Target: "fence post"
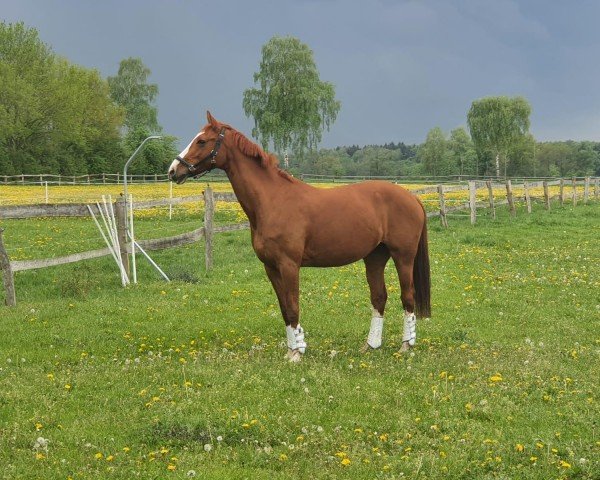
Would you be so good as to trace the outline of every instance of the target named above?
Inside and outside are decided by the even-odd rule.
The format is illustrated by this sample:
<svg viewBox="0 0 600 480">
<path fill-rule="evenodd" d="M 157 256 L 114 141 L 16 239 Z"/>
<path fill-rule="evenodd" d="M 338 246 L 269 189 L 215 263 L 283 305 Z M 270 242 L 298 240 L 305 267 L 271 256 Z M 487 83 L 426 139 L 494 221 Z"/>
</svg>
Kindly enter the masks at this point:
<svg viewBox="0 0 600 480">
<path fill-rule="evenodd" d="M 127 246 L 128 242 L 127 235 L 127 213 L 126 200 L 123 198 L 119 198 L 115 203 L 115 215 L 117 226 L 117 234 L 119 242 L 121 261 L 128 277 L 130 276 L 129 256 L 127 252 Z"/>
<path fill-rule="evenodd" d="M 600 199 L 599 198 L 600 192 L 600 178 L 596 177 L 598 178 L 595 178 L 594 187 L 594 195 L 596 200 Z"/>
<path fill-rule="evenodd" d="M 515 215 L 516 217 L 516 213 L 513 196 L 511 180 L 510 179 L 506 181 L 506 183 L 507 199 L 509 207 L 510 215 L 514 217 Z"/>
<path fill-rule="evenodd" d="M 531 200 L 529 190 L 529 185 L 527 181 L 524 181 L 524 191 L 526 203 L 527 211 L 530 215 L 532 210 L 531 205 Z"/>
<path fill-rule="evenodd" d="M 5 304 L 8 306 L 16 306 L 16 297 L 14 283 L 14 278 L 9 258 L 3 243 L 3 235 L 4 229 L 0 226 L 0 270 L 2 270 L 4 288 L 6 295 Z"/>
<path fill-rule="evenodd" d="M 548 185 L 547 181 L 543 181 L 543 187 L 545 206 L 546 210 L 550 210 L 550 198 L 549 194 Z"/>
<path fill-rule="evenodd" d="M 577 204 L 577 198 L 576 181 L 576 177 L 573 177 L 572 180 L 572 185 L 573 189 L 572 196 L 572 201 L 574 208 Z"/>
<path fill-rule="evenodd" d="M 590 177 L 585 177 L 584 190 L 584 195 L 583 200 L 584 204 L 587 204 L 589 197 L 589 191 Z"/>
<path fill-rule="evenodd" d="M 204 193 L 205 206 L 204 219 L 205 256 L 205 264 L 206 272 L 213 268 L 213 228 L 214 206 L 214 197 L 212 189 L 209 186 Z"/>
<path fill-rule="evenodd" d="M 560 179 L 559 188 L 559 197 L 560 205 L 563 206 L 564 204 L 564 179 L 562 178 Z"/>
<path fill-rule="evenodd" d="M 476 224 L 476 185 L 475 181 L 469 181 L 468 186 L 469 184 L 469 198 L 470 212 L 470 216 L 471 224 Z"/>
<path fill-rule="evenodd" d="M 441 225 L 444 227 L 448 227 L 446 212 L 444 193 L 444 188 L 443 184 L 439 184 L 437 187 L 438 192 L 439 196 L 440 212 L 440 217 Z"/>
<path fill-rule="evenodd" d="M 492 181 L 488 180 L 486 183 L 488 190 L 489 197 L 489 201 L 491 213 L 493 219 L 496 219 L 495 205 L 494 200 L 493 190 Z"/>
<path fill-rule="evenodd" d="M 172 220 L 172 215 L 173 205 L 172 201 L 173 197 L 173 183 L 171 180 L 169 183 L 169 220 Z"/>
</svg>

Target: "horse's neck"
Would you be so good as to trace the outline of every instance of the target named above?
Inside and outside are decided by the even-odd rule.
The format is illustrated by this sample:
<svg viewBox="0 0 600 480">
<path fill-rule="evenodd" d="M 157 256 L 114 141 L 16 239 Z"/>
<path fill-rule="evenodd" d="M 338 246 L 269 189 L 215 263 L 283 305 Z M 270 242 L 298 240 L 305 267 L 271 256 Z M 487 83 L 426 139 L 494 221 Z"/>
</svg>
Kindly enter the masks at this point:
<svg viewBox="0 0 600 480">
<path fill-rule="evenodd" d="M 277 191 L 281 188 L 286 180 L 280 176 L 275 167 L 262 167 L 259 161 L 241 155 L 231 162 L 229 168 L 226 172 L 237 198 L 247 216 L 252 226 L 255 227 L 258 220 L 264 210 L 274 203 Z"/>
</svg>

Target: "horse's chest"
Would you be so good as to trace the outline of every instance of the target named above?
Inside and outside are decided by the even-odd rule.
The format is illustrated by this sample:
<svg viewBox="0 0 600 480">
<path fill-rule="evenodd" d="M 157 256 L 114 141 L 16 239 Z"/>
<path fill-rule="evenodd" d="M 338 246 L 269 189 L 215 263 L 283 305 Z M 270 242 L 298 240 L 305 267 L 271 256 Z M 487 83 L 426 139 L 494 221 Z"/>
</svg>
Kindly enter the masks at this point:
<svg viewBox="0 0 600 480">
<path fill-rule="evenodd" d="M 271 264 L 276 263 L 283 258 L 299 258 L 303 249 L 300 241 L 292 236 L 283 235 L 269 236 L 255 232 L 252 236 L 252 246 L 258 258 L 264 263 Z"/>
</svg>

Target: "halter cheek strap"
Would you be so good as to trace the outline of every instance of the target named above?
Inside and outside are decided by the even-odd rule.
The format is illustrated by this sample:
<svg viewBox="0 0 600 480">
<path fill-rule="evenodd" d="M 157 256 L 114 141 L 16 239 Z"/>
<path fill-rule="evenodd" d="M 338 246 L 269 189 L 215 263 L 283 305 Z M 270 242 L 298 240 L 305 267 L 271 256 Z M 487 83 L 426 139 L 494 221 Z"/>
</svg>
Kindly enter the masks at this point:
<svg viewBox="0 0 600 480">
<path fill-rule="evenodd" d="M 200 176 L 204 175 L 216 167 L 216 157 L 222 144 L 225 134 L 225 127 L 222 127 L 215 143 L 215 145 L 209 154 L 199 162 L 196 164 L 192 164 L 187 161 L 180 156 L 177 156 L 176 159 L 187 167 L 189 172 L 193 175 L 196 170 L 198 169 L 201 164 L 210 159 L 210 165 L 208 169 L 196 176 Z"/>
</svg>

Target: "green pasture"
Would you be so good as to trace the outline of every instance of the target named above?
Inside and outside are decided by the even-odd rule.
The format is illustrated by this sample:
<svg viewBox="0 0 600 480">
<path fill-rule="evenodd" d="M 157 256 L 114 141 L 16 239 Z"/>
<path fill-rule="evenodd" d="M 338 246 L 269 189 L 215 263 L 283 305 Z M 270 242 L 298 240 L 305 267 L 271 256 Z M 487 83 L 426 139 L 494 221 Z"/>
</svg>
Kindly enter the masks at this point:
<svg viewBox="0 0 600 480">
<path fill-rule="evenodd" d="M 482 213 L 473 227 L 467 217 L 449 217 L 450 228 L 442 229 L 435 218 L 429 228 L 434 317 L 417 322 L 417 347 L 409 354 L 400 354 L 402 314 L 396 275 L 390 265 L 387 272 L 389 294 L 383 348 L 366 354 L 359 353 L 370 327 L 370 307 L 362 263 L 334 269 L 304 269 L 301 275 L 301 322 L 307 332 L 308 351 L 300 365 L 284 362 L 285 331 L 270 284 L 251 249 L 248 231 L 215 235 L 215 267 L 208 275 L 204 270 L 202 244 L 152 254 L 174 281 L 167 284 L 139 257 L 138 285 L 123 289 L 111 257 L 15 274 L 18 307 L 0 307 L 0 478 L 13 479 L 244 479 L 336 478 L 341 479 L 600 479 L 600 203 L 586 205 L 555 207 L 549 212 L 537 205 L 530 216 L 521 209 L 514 220 L 501 208 L 495 222 Z M 104 246 L 90 219 L 3 220 L 7 249 L 18 258 L 41 258 Z M 202 215 L 179 215 L 170 223 L 163 217 L 136 220 L 141 239 L 178 233 L 199 227 Z"/>
</svg>

